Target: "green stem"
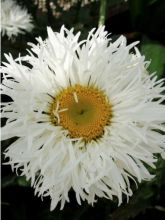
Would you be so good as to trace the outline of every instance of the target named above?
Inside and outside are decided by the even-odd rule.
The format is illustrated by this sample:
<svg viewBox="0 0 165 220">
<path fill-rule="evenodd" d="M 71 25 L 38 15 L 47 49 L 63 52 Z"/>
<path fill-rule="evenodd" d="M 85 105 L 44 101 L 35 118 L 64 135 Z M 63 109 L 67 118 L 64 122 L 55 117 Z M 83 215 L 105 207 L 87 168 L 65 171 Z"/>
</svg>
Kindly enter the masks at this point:
<svg viewBox="0 0 165 220">
<path fill-rule="evenodd" d="M 99 16 L 99 20 L 98 25 L 100 26 L 105 24 L 106 12 L 106 10 L 107 0 L 100 0 L 100 7 Z"/>
</svg>

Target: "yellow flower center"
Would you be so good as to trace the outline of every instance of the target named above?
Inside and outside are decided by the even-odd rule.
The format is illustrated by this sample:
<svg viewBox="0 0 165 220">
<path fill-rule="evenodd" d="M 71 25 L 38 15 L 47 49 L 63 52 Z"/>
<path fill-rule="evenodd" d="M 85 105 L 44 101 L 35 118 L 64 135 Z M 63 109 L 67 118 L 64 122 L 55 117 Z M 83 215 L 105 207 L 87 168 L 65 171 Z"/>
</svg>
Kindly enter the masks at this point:
<svg viewBox="0 0 165 220">
<path fill-rule="evenodd" d="M 82 138 L 86 141 L 90 141 L 98 138 L 102 136 L 104 132 L 104 127 L 109 124 L 112 117 L 112 113 L 111 106 L 107 98 L 103 92 L 96 88 L 87 86 L 75 85 L 76 86 L 71 86 L 61 91 L 55 98 L 52 104 L 50 109 L 51 121 L 54 124 L 62 126 L 64 129 L 68 130 L 70 138 Z"/>
</svg>

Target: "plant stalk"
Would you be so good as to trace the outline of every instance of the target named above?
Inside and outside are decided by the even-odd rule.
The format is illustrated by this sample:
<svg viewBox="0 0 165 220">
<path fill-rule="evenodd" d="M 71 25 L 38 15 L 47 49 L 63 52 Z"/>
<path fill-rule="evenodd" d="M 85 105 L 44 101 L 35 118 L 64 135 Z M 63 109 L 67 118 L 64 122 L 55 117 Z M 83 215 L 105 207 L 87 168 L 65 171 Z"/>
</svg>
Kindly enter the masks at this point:
<svg viewBox="0 0 165 220">
<path fill-rule="evenodd" d="M 105 24 L 106 14 L 106 10 L 107 0 L 100 0 L 100 4 L 99 17 L 98 26 L 104 25 Z"/>
</svg>

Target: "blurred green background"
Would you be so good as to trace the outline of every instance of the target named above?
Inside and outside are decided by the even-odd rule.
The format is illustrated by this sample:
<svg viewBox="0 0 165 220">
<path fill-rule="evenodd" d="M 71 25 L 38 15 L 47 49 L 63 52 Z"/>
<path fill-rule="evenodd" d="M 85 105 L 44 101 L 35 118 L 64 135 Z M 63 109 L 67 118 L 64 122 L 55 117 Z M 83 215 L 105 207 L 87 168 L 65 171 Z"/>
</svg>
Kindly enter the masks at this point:
<svg viewBox="0 0 165 220">
<path fill-rule="evenodd" d="M 111 33 L 112 40 L 115 40 L 121 34 L 125 35 L 130 43 L 140 39 L 139 48 L 146 57 L 146 59 L 152 61 L 148 71 L 151 73 L 156 71 L 158 78 L 165 78 L 165 1 L 161 0 L 130 0 L 126 1 L 122 0 L 69 0 L 20 0 L 16 0 L 19 4 L 27 8 L 34 18 L 34 23 L 35 27 L 32 32 L 25 35 L 20 35 L 13 41 L 9 41 L 7 37 L 2 37 L 2 62 L 5 61 L 4 53 L 10 53 L 16 58 L 20 52 L 22 55 L 26 54 L 27 42 L 36 42 L 35 38 L 39 36 L 46 38 L 46 27 L 51 26 L 54 31 L 59 31 L 62 24 L 69 28 L 74 27 L 75 32 L 82 31 L 81 39 L 85 38 L 92 27 L 97 27 L 101 16 L 105 17 L 105 22 L 106 30 Z M 70 203 L 66 204 L 64 209 L 61 212 L 59 206 L 52 212 L 49 211 L 50 203 L 50 198 L 44 198 L 44 201 L 34 195 L 34 191 L 24 177 L 19 177 L 12 173 L 10 166 L 2 165 L 1 175 L 2 175 L 1 189 L 2 195 L 2 220 L 21 220 L 89 220 L 129 220 L 133 219 L 138 220 L 154 219 L 161 220 L 165 219 L 165 161 L 159 158 L 156 171 L 151 169 L 151 173 L 155 174 L 155 178 L 150 182 L 144 182 L 139 185 L 138 190 L 132 182 L 134 193 L 128 204 L 125 197 L 123 204 L 118 208 L 116 200 L 112 201 L 100 198 L 93 208 L 84 201 L 80 207 L 76 202 L 74 193 L 70 191 Z M 3 152 L 8 145 L 15 140 L 11 139 L 2 142 L 2 162 L 5 162 L 3 156 Z M 3 118 L 2 126 L 6 123 Z M 105 8 L 104 12 L 104 3 L 106 3 Z"/>
</svg>

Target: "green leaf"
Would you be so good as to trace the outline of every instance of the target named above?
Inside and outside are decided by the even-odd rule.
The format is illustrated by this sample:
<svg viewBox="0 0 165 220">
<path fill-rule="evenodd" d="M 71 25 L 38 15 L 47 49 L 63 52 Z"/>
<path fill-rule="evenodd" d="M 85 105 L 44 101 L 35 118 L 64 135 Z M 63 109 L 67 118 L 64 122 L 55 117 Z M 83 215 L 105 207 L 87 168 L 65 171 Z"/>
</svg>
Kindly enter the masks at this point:
<svg viewBox="0 0 165 220">
<path fill-rule="evenodd" d="M 15 176 L 7 176 L 2 178 L 1 185 L 2 189 L 7 187 L 10 186 L 15 185 L 15 182 L 17 177 Z"/>
<path fill-rule="evenodd" d="M 163 76 L 165 64 L 165 47 L 162 45 L 158 43 L 153 41 L 150 41 L 143 44 L 142 42 L 141 50 L 142 54 L 144 54 L 146 58 L 146 60 L 151 60 L 151 63 L 148 69 L 149 73 L 151 73 L 156 72 L 159 79 Z"/>
<path fill-rule="evenodd" d="M 26 180 L 27 179 L 23 176 L 17 178 L 17 182 L 19 186 L 27 187 L 30 186 L 30 182 Z"/>
<path fill-rule="evenodd" d="M 30 186 L 30 182 L 26 180 L 27 179 L 23 176 L 19 177 L 20 176 L 5 176 L 7 177 L 3 177 L 2 180 L 1 187 L 4 188 L 12 186 L 17 186 L 28 187 Z"/>
</svg>

